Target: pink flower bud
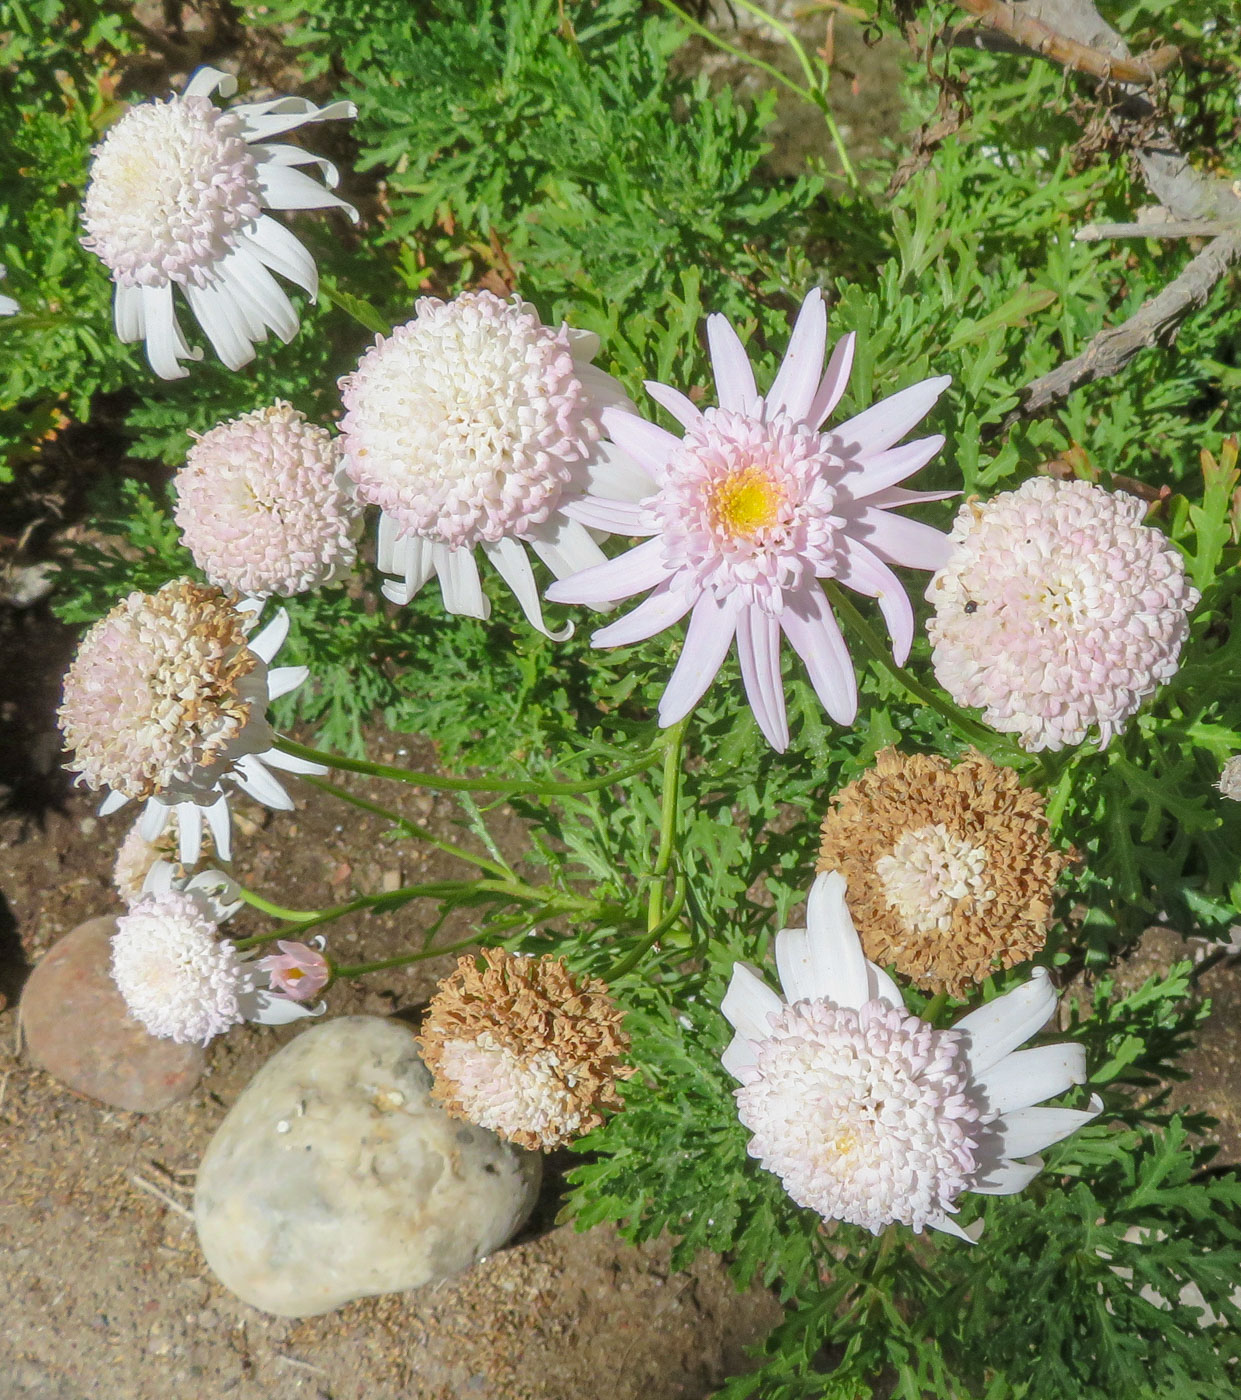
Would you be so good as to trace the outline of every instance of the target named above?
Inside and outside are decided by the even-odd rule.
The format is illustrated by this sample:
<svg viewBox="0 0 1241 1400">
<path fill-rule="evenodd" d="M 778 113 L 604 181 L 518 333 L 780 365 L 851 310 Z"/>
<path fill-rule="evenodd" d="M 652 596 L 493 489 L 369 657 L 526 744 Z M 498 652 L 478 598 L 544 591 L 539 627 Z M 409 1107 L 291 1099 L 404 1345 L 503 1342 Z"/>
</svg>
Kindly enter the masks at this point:
<svg viewBox="0 0 1241 1400">
<path fill-rule="evenodd" d="M 330 979 L 330 967 L 323 953 L 303 943 L 280 940 L 276 943 L 281 952 L 260 959 L 255 965 L 257 969 L 269 975 L 271 991 L 295 1001 L 307 1001 L 316 996 Z"/>
</svg>

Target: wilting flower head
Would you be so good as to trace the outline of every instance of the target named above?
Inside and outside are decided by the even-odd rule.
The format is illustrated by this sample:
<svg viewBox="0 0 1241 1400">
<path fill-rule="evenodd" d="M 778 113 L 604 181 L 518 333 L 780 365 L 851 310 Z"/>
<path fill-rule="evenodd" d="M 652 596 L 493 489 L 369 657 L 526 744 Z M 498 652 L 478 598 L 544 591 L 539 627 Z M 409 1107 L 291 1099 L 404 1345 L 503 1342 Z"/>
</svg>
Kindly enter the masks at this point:
<svg viewBox="0 0 1241 1400">
<path fill-rule="evenodd" d="M 255 969 L 268 975 L 272 993 L 298 1002 L 311 1000 L 330 981 L 331 969 L 322 951 L 322 941 L 318 948 L 299 942 L 277 940 L 279 952 L 259 959 L 255 964 Z"/>
<path fill-rule="evenodd" d="M 178 847 L 178 819 L 174 808 L 164 829 L 152 842 L 142 835 L 143 820 L 140 816 L 131 827 L 119 847 L 113 871 L 113 884 L 128 908 L 143 898 L 147 877 L 158 862 L 168 862 L 176 865 L 175 857 Z M 209 833 L 204 833 L 206 844 L 210 843 Z"/>
<path fill-rule="evenodd" d="M 1018 1051 L 1050 1017 L 1057 999 L 1045 969 L 1037 968 L 1029 981 L 963 1017 L 951 1030 L 941 1030 L 907 1012 L 895 982 L 864 956 L 845 903 L 845 878 L 835 872 L 818 875 L 808 898 L 806 929 L 783 930 L 776 937 L 776 962 L 785 999 L 772 991 L 754 968 L 738 962 L 721 1010 L 737 1032 L 722 1058 L 725 1067 L 743 1086 L 735 1091 L 741 1122 L 752 1134 L 748 1151 L 778 1176 L 794 1201 L 822 1215 L 879 1232 L 893 1221 L 976 1240 L 982 1222 L 964 1231 L 953 1218 L 963 1191 L 1000 1195 L 1021 1191 L 1042 1168 L 1042 1159 L 1025 1160 L 1096 1116 L 1103 1106 L 1096 1098 L 1088 1111 L 1033 1106 L 1085 1080 L 1085 1052 L 1079 1044 L 1058 1044 Z"/>
<path fill-rule="evenodd" d="M 962 505 L 951 533 L 952 553 L 926 589 L 936 613 L 928 623 L 936 678 L 959 704 L 982 707 L 986 721 L 1001 732 L 1015 733 L 1026 750 L 1058 749 L 1081 742 L 1096 724 L 1104 747 L 1159 685 L 1176 673 L 1190 614 L 1201 596 L 1187 580 L 1181 556 L 1159 529 L 1142 525 L 1145 507 L 1138 498 L 1081 481 L 1034 477 L 1014 491 Z"/>
<path fill-rule="evenodd" d="M 182 579 L 167 583 L 153 596 L 134 591 L 88 631 L 66 678 L 59 718 L 67 749 L 74 751 L 67 763 L 91 789 L 111 789 L 100 810 L 105 816 L 134 798 L 148 800 L 139 830 L 151 842 L 164 830 L 173 809 L 178 815 L 180 860 L 189 867 L 198 860 L 205 820 L 220 858 L 230 858 L 230 822 L 223 780 L 227 778 L 259 802 L 282 811 L 292 809 L 291 798 L 268 770 L 269 766 L 302 773 L 325 770 L 277 751 L 264 713 L 269 701 L 301 684 L 307 673 L 304 667 L 267 668 L 288 632 L 288 617 L 282 612 L 253 639 L 246 637 L 254 618 L 218 589 Z"/>
<path fill-rule="evenodd" d="M 121 341 L 143 340 L 153 370 L 166 380 L 185 376 L 180 360 L 202 358 L 187 347 L 178 323 L 172 290 L 178 285 L 216 352 L 228 367 L 236 370 L 254 358 L 254 342 L 265 340 L 269 328 L 287 343 L 298 330 L 298 314 L 271 273 L 280 273 L 315 298 L 318 284 L 314 260 L 299 239 L 262 211 L 338 207 L 356 220 L 357 211 L 297 167 L 317 164 L 329 186 L 339 181 L 332 163 L 291 145 L 267 143 L 267 139 L 305 124 L 355 116 L 353 104 L 340 101 L 320 110 L 303 98 L 289 97 L 222 110 L 210 99 L 217 90 L 226 98 L 237 90 L 232 76 L 204 66 L 193 75 L 182 95 L 133 106 L 109 131 L 94 153 L 83 213 L 87 235 L 82 242 L 106 264 L 116 285 L 115 326 Z"/>
<path fill-rule="evenodd" d="M 1225 763 L 1216 786 L 1221 795 L 1232 801 L 1241 801 L 1241 755 L 1235 755 Z"/>
<path fill-rule="evenodd" d="M 153 1035 L 183 1043 L 205 1043 L 244 1019 L 240 998 L 248 983 L 234 944 L 218 937 L 218 926 L 193 894 L 171 891 L 143 898 L 117 920 L 117 930 L 112 940 L 112 975 L 132 1015 Z"/>
<path fill-rule="evenodd" d="M 837 793 L 824 820 L 818 870 L 839 870 L 848 882 L 850 911 L 867 957 L 931 989 L 960 994 L 998 968 L 1006 968 L 1034 955 L 1044 944 L 1055 884 L 1066 858 L 1049 844 L 1043 796 L 1022 786 L 1015 773 L 974 752 L 955 766 L 939 756 L 906 756 L 890 748 L 878 754 L 873 768 Z"/>
<path fill-rule="evenodd" d="M 173 516 L 195 561 L 214 584 L 256 597 L 289 596 L 331 583 L 353 568 L 362 511 L 341 468 L 338 441 L 284 401 L 217 425 L 197 440 L 174 481 L 177 500 Z"/>
<path fill-rule="evenodd" d="M 640 643 L 690 614 L 684 646 L 659 707 L 660 724 L 674 724 L 698 703 L 736 639 L 742 678 L 758 724 L 773 747 L 782 751 L 789 741 L 779 660 L 782 631 L 799 655 L 825 708 L 836 721 L 847 725 L 856 713 L 856 688 L 850 658 L 819 581 L 827 577 L 877 600 L 902 662 L 910 649 L 914 626 L 913 609 L 890 564 L 937 569 L 947 556 L 947 538 L 928 526 L 891 514 L 893 508 L 952 493 L 913 493 L 895 486 L 928 462 L 944 443 L 940 435 L 894 446 L 930 409 L 950 380 L 930 379 L 903 390 L 827 433 L 819 430 L 843 394 L 852 361 L 854 336 L 839 342 L 824 373 L 826 310 L 817 287 L 806 297 L 779 373 L 765 398 L 759 395 L 746 352 L 729 322 L 717 313 L 706 322 L 720 406 L 700 411 L 683 393 L 662 384 L 647 383 L 648 393 L 686 428 L 681 439 L 628 412 L 605 411 L 604 423 L 611 439 L 653 474 L 658 487 L 643 501 L 601 489 L 565 509 L 587 526 L 651 538 L 622 556 L 550 588 L 546 596 L 558 602 L 604 604 L 653 589 L 639 608 L 593 635 L 595 646 Z"/>
<path fill-rule="evenodd" d="M 19 303 L 13 299 L 4 295 L 0 295 L 0 316 L 6 316 L 16 314 L 21 310 Z M 0 280 L 4 279 L 6 275 L 6 270 L 4 266 L 0 264 Z"/>
<path fill-rule="evenodd" d="M 474 554 L 478 546 L 511 589 L 531 623 L 546 633 L 527 544 L 558 578 L 600 562 L 605 558 L 586 527 L 570 518 L 567 507 L 587 489 L 615 491 L 635 500 L 651 488 L 648 477 L 613 446 L 600 441 L 600 415 L 605 406 L 629 404 L 618 382 L 589 363 L 600 347 L 597 335 L 543 325 L 531 304 L 484 292 L 467 292 L 448 302 L 428 297 L 417 300 L 415 318 L 378 340 L 340 385 L 346 412 L 341 424 L 348 471 L 363 501 L 381 507 L 378 550 L 379 569 L 400 578 L 384 582 L 383 591 L 392 602 L 407 603 L 435 573 L 448 611 L 486 619 L 489 613 Z"/>
<path fill-rule="evenodd" d="M 526 1148 L 552 1149 L 585 1133 L 603 1121 L 599 1109 L 619 1105 L 615 1082 L 634 1071 L 619 1062 L 630 1042 L 621 1028 L 622 1013 L 599 980 L 576 981 L 560 959 L 519 957 L 500 949 L 483 949 L 481 973 L 472 954 L 460 957 L 456 971 L 442 982 L 424 1020 L 420 1040 L 424 1060 L 436 1079 L 433 1093 L 451 1116 L 470 1121 Z"/>
</svg>

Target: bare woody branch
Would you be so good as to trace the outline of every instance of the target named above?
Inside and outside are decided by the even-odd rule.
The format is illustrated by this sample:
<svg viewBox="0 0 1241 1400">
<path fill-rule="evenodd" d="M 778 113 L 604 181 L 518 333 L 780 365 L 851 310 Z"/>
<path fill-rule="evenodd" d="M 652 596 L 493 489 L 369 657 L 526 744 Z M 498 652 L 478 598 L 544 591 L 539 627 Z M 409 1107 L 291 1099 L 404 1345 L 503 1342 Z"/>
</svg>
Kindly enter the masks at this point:
<svg viewBox="0 0 1241 1400">
<path fill-rule="evenodd" d="M 1217 282 L 1241 255 L 1241 229 L 1213 239 L 1185 268 L 1181 274 L 1119 327 L 1109 328 L 1096 335 L 1084 352 L 1028 385 L 1021 406 L 1008 415 L 1002 427 L 1006 431 L 1016 420 L 1037 413 L 1082 385 L 1117 373 L 1141 350 L 1173 336 L 1181 321 L 1193 310 L 1204 304 Z"/>
<path fill-rule="evenodd" d="M 1065 66 L 1094 76 L 1105 81 L 1141 86 L 1152 84 L 1179 59 L 1179 50 L 1174 46 L 1163 46 L 1137 58 L 1114 55 L 1060 32 L 1036 16 L 1019 11 L 1004 0 L 956 0 L 957 4 L 991 28 L 1018 44 Z"/>
</svg>

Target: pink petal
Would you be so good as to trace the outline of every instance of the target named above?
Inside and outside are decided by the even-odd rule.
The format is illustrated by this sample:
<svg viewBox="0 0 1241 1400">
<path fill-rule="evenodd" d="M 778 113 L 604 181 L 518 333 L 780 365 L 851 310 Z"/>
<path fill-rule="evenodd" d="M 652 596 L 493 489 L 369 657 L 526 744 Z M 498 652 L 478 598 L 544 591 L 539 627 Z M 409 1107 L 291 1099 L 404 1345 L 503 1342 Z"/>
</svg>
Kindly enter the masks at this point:
<svg viewBox="0 0 1241 1400">
<path fill-rule="evenodd" d="M 693 593 L 674 589 L 670 582 L 664 582 L 636 608 L 615 622 L 595 632 L 592 636 L 592 645 L 605 647 L 629 645 L 645 640 L 673 625 L 683 617 L 696 599 Z"/>
<path fill-rule="evenodd" d="M 630 536 L 649 536 L 657 531 L 650 525 L 647 511 L 635 503 L 616 501 L 588 495 L 564 503 L 561 507 L 561 514 L 589 528 Z"/>
<path fill-rule="evenodd" d="M 890 634 L 894 658 L 902 666 L 909 655 L 914 634 L 914 612 L 906 592 L 894 573 L 865 545 L 846 537 L 841 541 L 845 559 L 844 567 L 837 569 L 835 576 L 841 583 L 857 592 L 876 598 Z"/>
<path fill-rule="evenodd" d="M 795 420 L 805 419 L 816 397 L 822 371 L 826 343 L 827 317 L 821 291 L 817 286 L 807 294 L 799 313 L 782 364 L 767 396 L 768 412 L 784 411 Z"/>
<path fill-rule="evenodd" d="M 715 677 L 729 649 L 736 631 L 738 606 L 732 594 L 722 600 L 709 593 L 703 593 L 694 605 L 681 655 L 660 701 L 659 716 L 661 726 L 666 727 L 677 722 L 693 709 Z"/>
<path fill-rule="evenodd" d="M 868 498 L 902 481 L 925 466 L 944 444 L 943 435 L 936 435 L 896 447 L 862 460 L 851 460 L 839 483 L 854 500 Z"/>
<path fill-rule="evenodd" d="M 776 751 L 783 752 L 788 747 L 789 736 L 779 659 L 779 622 L 758 608 L 745 608 L 740 612 L 737 623 L 737 642 L 741 673 L 747 696 L 761 730 Z"/>
<path fill-rule="evenodd" d="M 805 665 L 811 681 L 826 711 L 838 724 L 851 724 L 856 715 L 857 705 L 856 684 L 850 657 L 835 619 L 820 586 L 816 583 L 787 600 L 780 625 Z"/>
<path fill-rule="evenodd" d="M 887 509 L 947 499 L 962 494 L 959 490 L 924 492 L 911 491 L 900 487 L 891 487 L 866 498 L 866 504 L 870 507 Z"/>
<path fill-rule="evenodd" d="M 669 459 L 680 448 L 680 440 L 657 425 L 623 410 L 608 407 L 601 415 L 602 424 L 613 442 L 659 479 Z"/>
<path fill-rule="evenodd" d="M 942 376 L 917 383 L 879 402 L 833 430 L 828 436 L 828 447 L 842 457 L 873 455 L 892 446 L 926 416 L 951 380 L 950 376 Z"/>
<path fill-rule="evenodd" d="M 663 542 L 661 538 L 651 539 L 604 564 L 589 568 L 552 584 L 544 593 L 548 600 L 560 603 L 580 603 L 591 604 L 613 602 L 633 595 L 659 583 L 667 575 L 663 559 Z"/>
<path fill-rule="evenodd" d="M 836 407 L 843 395 L 851 371 L 856 341 L 855 333 L 850 332 L 840 340 L 834 348 L 826 370 L 812 402 L 805 415 L 805 421 L 814 429 L 818 429 Z"/>
<path fill-rule="evenodd" d="M 858 512 L 855 517 L 864 543 L 887 562 L 934 571 L 943 567 L 952 551 L 949 535 L 922 523 L 871 506 Z"/>
<path fill-rule="evenodd" d="M 645 381 L 644 386 L 648 394 L 686 428 L 692 427 L 701 417 L 701 411 L 690 398 L 677 389 L 655 381 Z"/>
<path fill-rule="evenodd" d="M 721 408 L 745 414 L 750 412 L 757 393 L 753 371 L 746 352 L 735 330 L 725 316 L 715 312 L 706 319 L 708 343 L 715 378 L 718 403 Z"/>
</svg>

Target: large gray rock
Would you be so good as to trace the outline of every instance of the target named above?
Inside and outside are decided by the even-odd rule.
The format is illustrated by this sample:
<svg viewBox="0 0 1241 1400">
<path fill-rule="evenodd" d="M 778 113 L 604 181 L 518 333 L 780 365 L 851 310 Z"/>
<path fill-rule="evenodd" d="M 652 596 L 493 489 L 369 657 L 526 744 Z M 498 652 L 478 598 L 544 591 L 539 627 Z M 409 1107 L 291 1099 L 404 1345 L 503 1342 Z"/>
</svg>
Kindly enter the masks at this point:
<svg viewBox="0 0 1241 1400">
<path fill-rule="evenodd" d="M 270 1059 L 239 1097 L 209 1145 L 198 1173 L 193 1214 L 206 1260 L 220 1281 L 244 1302 L 282 1316 L 308 1316 L 330 1311 L 356 1298 L 417 1287 L 458 1273 L 505 1243 L 524 1223 L 536 1199 L 542 1160 L 480 1129 L 449 1118 L 429 1099 L 431 1077 L 419 1058 L 413 1033 L 399 1021 L 352 1015 L 309 1028 Z"/>
<path fill-rule="evenodd" d="M 57 942 L 34 969 L 23 992 L 20 1009 L 24 1038 L 31 1060 L 73 1091 L 114 1107 L 151 1114 L 188 1095 L 198 1083 L 205 1064 L 203 1048 L 152 1037 L 130 1014 L 110 974 L 110 942 L 117 920 L 107 916 L 86 921 Z"/>
</svg>

